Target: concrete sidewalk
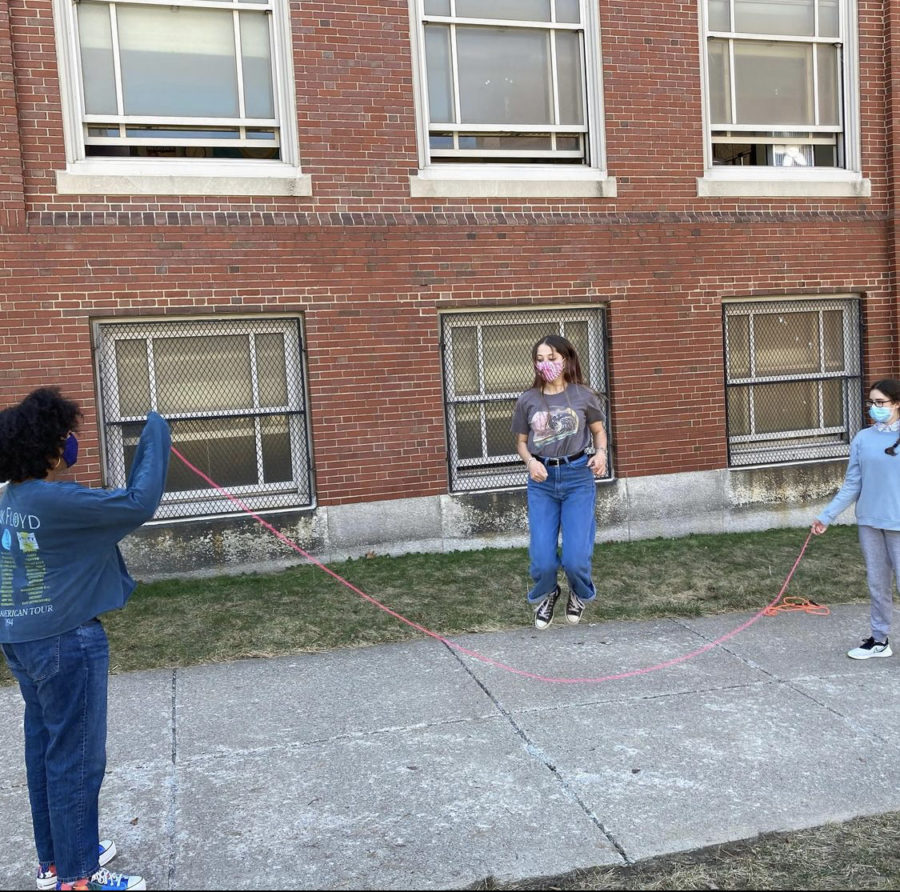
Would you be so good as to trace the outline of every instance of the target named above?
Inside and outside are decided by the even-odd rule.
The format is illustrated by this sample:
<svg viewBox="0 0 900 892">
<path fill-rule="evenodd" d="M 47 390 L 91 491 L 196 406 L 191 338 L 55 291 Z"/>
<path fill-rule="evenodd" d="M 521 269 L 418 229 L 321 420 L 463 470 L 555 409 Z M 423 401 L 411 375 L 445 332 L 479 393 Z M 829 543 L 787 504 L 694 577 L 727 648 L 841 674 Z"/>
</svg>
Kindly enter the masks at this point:
<svg viewBox="0 0 900 892">
<path fill-rule="evenodd" d="M 551 684 L 523 678 L 463 655 L 434 640 L 335 652 L 119 675 L 111 678 L 109 768 L 101 800 L 101 835 L 115 838 L 120 854 L 110 868 L 144 875 L 150 889 L 456 889 L 492 875 L 499 881 L 557 874 L 596 865 L 618 865 L 659 854 L 900 809 L 900 734 L 896 733 L 900 695 L 900 657 L 852 662 L 844 654 L 868 632 L 868 605 L 844 605 L 826 617 L 795 613 L 765 617 L 721 645 L 678 665 L 630 678 L 593 684 Z M 753 614 L 633 623 L 590 623 L 588 613 L 580 626 L 568 628 L 561 615 L 549 629 L 460 636 L 457 643 L 517 668 L 553 677 L 597 677 L 650 666 L 687 654 L 741 625 Z M 0 853 L 0 889 L 32 888 L 35 868 L 22 755 L 21 702 L 17 688 L 0 689 L 0 814 L 5 840 Z"/>
</svg>

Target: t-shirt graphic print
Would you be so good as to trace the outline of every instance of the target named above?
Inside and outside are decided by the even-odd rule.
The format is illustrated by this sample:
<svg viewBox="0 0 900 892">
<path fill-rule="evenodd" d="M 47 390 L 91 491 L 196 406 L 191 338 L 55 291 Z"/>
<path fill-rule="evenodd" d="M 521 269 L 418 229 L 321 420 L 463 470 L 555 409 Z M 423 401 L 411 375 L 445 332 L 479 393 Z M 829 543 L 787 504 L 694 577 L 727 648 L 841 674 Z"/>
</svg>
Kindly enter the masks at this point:
<svg viewBox="0 0 900 892">
<path fill-rule="evenodd" d="M 570 407 L 554 408 L 549 411 L 539 411 L 532 416 L 531 423 L 535 447 L 539 448 L 578 433 L 579 429 L 579 418 L 576 412 Z"/>
</svg>

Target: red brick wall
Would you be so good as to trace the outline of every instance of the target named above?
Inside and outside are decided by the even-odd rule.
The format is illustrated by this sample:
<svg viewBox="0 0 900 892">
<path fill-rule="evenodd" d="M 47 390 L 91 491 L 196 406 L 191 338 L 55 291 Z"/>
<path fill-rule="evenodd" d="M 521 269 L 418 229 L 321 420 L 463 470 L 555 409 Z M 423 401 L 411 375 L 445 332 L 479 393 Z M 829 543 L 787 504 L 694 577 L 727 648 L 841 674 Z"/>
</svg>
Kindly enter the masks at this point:
<svg viewBox="0 0 900 892">
<path fill-rule="evenodd" d="M 897 373 L 893 181 L 894 74 L 884 40 L 897 30 L 885 26 L 881 3 L 860 0 L 863 175 L 872 180 L 872 199 L 699 199 L 695 179 L 704 172 L 697 3 L 608 1 L 600 5 L 608 168 L 619 184 L 617 199 L 410 199 L 408 177 L 417 167 L 407 3 L 291 3 L 301 163 L 314 182 L 311 198 L 56 196 L 53 174 L 66 166 L 50 0 L 0 0 L 0 268 L 4 321 L 0 328 L 0 404 L 17 400 L 34 385 L 59 382 L 87 411 L 79 480 L 99 482 L 90 318 L 300 311 L 305 315 L 318 501 L 325 504 L 439 494 L 447 488 L 438 327 L 438 311 L 450 308 L 553 306 L 597 301 L 609 304 L 611 392 L 619 476 L 721 468 L 726 463 L 721 300 L 742 296 L 853 293 L 864 296 L 866 378 Z"/>
</svg>

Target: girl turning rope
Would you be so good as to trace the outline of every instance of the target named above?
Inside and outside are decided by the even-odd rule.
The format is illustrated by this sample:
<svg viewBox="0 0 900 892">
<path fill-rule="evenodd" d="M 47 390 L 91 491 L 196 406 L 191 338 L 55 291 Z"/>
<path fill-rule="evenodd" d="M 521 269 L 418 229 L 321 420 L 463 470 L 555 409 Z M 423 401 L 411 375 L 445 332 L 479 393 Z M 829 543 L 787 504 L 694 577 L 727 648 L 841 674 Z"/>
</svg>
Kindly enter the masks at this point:
<svg viewBox="0 0 900 892">
<path fill-rule="evenodd" d="M 812 533 L 821 535 L 840 513 L 855 502 L 859 539 L 866 566 L 871 603 L 871 635 L 847 654 L 852 660 L 892 656 L 889 639 L 893 604 L 893 577 L 900 575 L 900 459 L 896 451 L 900 443 L 900 380 L 884 379 L 872 384 L 866 406 L 874 425 L 857 433 L 851 443 L 850 458 L 843 486 L 812 525 Z"/>
</svg>

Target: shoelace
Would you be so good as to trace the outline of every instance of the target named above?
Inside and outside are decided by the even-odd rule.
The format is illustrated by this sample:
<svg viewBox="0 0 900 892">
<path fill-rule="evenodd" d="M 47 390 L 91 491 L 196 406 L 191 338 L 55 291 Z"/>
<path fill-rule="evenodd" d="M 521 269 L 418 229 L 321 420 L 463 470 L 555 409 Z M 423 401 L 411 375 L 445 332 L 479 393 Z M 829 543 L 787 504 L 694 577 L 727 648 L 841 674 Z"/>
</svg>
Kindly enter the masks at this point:
<svg viewBox="0 0 900 892">
<path fill-rule="evenodd" d="M 104 885 L 117 886 L 125 886 L 125 875 L 112 873 L 106 867 L 101 867 L 91 876 L 91 881 Z"/>
</svg>

